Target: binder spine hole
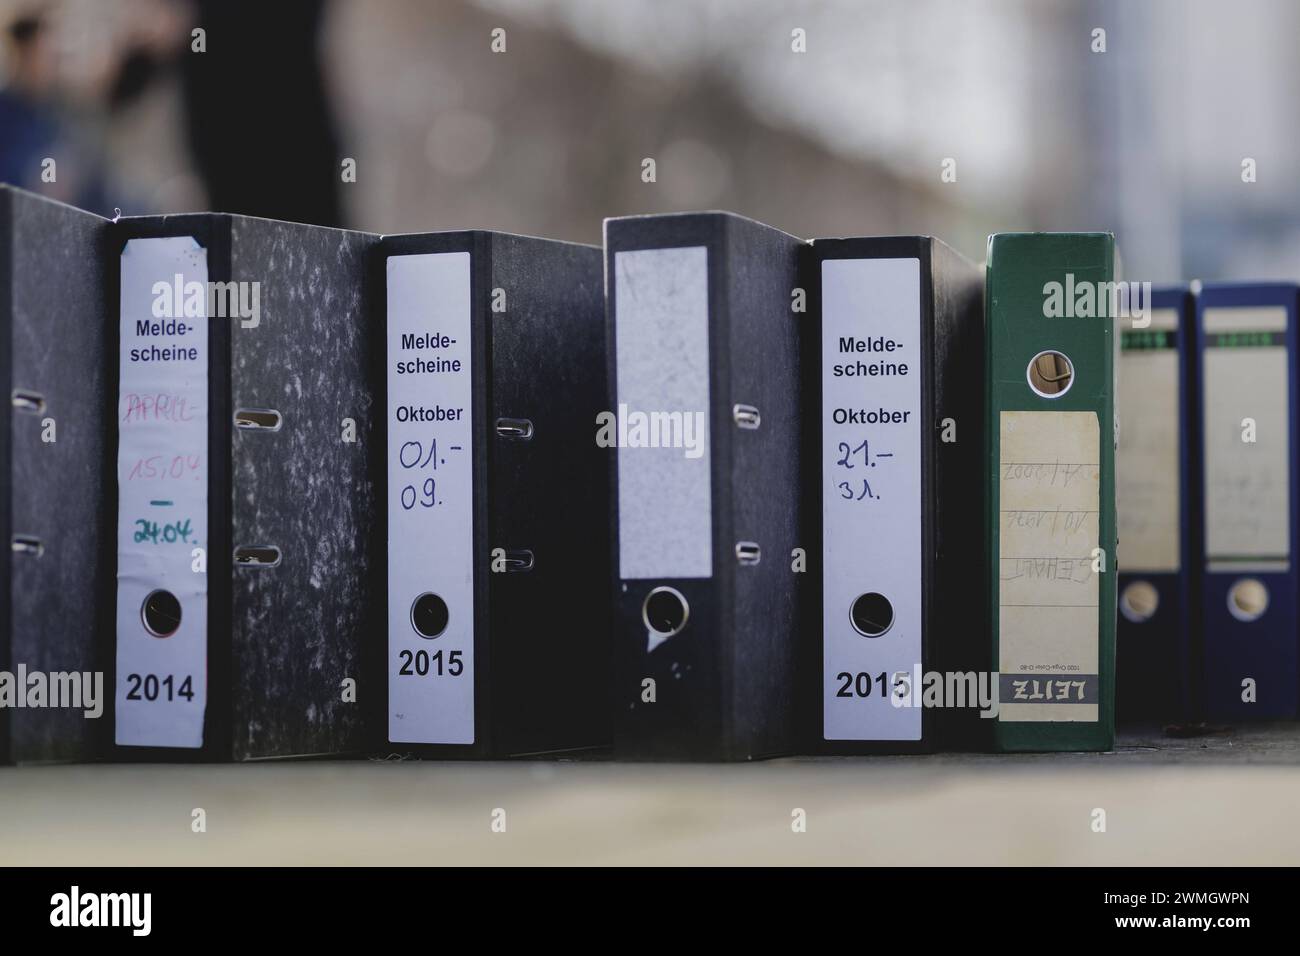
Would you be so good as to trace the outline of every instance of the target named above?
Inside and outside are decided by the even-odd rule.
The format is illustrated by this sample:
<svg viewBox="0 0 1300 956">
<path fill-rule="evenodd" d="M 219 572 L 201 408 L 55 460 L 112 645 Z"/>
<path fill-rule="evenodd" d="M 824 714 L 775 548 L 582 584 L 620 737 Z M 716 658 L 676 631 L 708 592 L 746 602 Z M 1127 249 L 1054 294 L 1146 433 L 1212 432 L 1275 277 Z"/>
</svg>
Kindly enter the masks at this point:
<svg viewBox="0 0 1300 956">
<path fill-rule="evenodd" d="M 531 571 L 534 566 L 534 555 L 532 551 L 527 549 L 504 550 L 504 571 L 509 572 L 524 572 Z"/>
<path fill-rule="evenodd" d="M 282 415 L 274 409 L 240 409 L 235 412 L 234 419 L 235 428 L 246 430 L 278 431 L 282 424 Z"/>
<path fill-rule="evenodd" d="M 741 541 L 735 545 L 735 553 L 738 563 L 743 566 L 750 566 L 759 565 L 761 558 L 761 549 L 760 545 L 754 542 Z"/>
<path fill-rule="evenodd" d="M 22 390 L 14 390 L 11 395 L 11 399 L 14 409 L 33 414 L 42 414 L 46 408 L 46 403 L 43 395 L 35 392 Z"/>
<path fill-rule="evenodd" d="M 735 404 L 733 408 L 733 418 L 737 426 L 743 429 L 752 430 L 758 429 L 761 423 L 761 416 L 759 410 L 753 406 L 742 404 Z"/>
<path fill-rule="evenodd" d="M 501 418 L 496 420 L 495 428 L 498 436 L 508 440 L 525 441 L 529 440 L 533 437 L 534 431 L 533 423 L 529 419 Z"/>
<path fill-rule="evenodd" d="M 1159 592 L 1150 582 L 1143 580 L 1133 582 L 1126 586 L 1120 598 L 1120 609 L 1126 619 L 1135 623 L 1142 623 L 1153 617 L 1159 606 Z"/>
<path fill-rule="evenodd" d="M 1228 608 L 1233 617 L 1244 622 L 1254 621 L 1263 616 L 1269 605 L 1269 593 L 1264 583 L 1254 578 L 1240 579 L 1232 585 L 1228 593 Z"/>
<path fill-rule="evenodd" d="M 11 540 L 11 551 L 15 554 L 20 554 L 35 557 L 43 556 L 44 550 L 43 542 L 38 538 L 33 536 L 15 534 Z"/>
<path fill-rule="evenodd" d="M 875 638 L 883 635 L 891 628 L 894 621 L 894 613 L 891 602 L 883 595 L 877 592 L 870 592 L 857 596 L 850 609 L 850 621 L 856 631 L 866 637 Z"/>
<path fill-rule="evenodd" d="M 246 567 L 261 567 L 266 568 L 278 566 L 281 562 L 281 551 L 275 546 L 245 546 L 236 548 L 234 552 L 234 561 L 237 566 Z"/>
<path fill-rule="evenodd" d="M 159 589 L 149 593 L 142 604 L 141 617 L 143 625 L 149 634 L 158 638 L 169 638 L 179 629 L 182 619 L 182 610 L 179 600 L 171 592 Z"/>
<path fill-rule="evenodd" d="M 425 592 L 417 597 L 411 606 L 410 619 L 412 627 L 424 639 L 436 639 L 444 633 L 449 623 L 449 608 L 440 596 L 431 592 Z"/>
<path fill-rule="evenodd" d="M 643 604 L 642 613 L 643 622 L 648 630 L 666 638 L 674 636 L 683 630 L 689 617 L 689 606 L 685 597 L 676 589 L 664 586 L 653 589 L 647 596 Z"/>
<path fill-rule="evenodd" d="M 1051 350 L 1045 350 L 1034 356 L 1029 363 L 1026 374 L 1031 390 L 1040 397 L 1048 399 L 1056 399 L 1062 397 L 1072 386 L 1074 379 L 1074 371 L 1072 363 L 1068 357 L 1062 353 Z"/>
</svg>

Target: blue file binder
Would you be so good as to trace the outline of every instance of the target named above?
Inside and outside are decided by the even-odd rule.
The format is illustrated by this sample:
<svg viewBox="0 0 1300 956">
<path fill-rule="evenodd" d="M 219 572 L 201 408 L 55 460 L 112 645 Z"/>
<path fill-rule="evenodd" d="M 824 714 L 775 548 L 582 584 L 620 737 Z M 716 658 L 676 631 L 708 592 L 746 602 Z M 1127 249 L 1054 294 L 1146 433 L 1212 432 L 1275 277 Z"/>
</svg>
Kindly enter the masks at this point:
<svg viewBox="0 0 1300 956">
<path fill-rule="evenodd" d="M 1213 720 L 1278 719 L 1297 715 L 1297 545 L 1296 324 L 1299 287 L 1293 283 L 1206 284 L 1202 288 L 1196 303 L 1197 354 L 1200 382 L 1197 419 L 1200 423 L 1202 506 L 1199 510 L 1203 576 L 1201 599 L 1204 649 L 1204 685 L 1207 716 Z"/>
<path fill-rule="evenodd" d="M 1117 403 L 1120 420 L 1117 478 L 1119 597 L 1117 636 L 1117 705 L 1119 722 L 1183 721 L 1193 718 L 1196 682 L 1192 662 L 1199 657 L 1193 650 L 1194 540 L 1191 517 L 1196 500 L 1192 450 L 1197 437 L 1192 420 L 1194 388 L 1193 337 L 1196 298 L 1188 285 L 1155 288 L 1149 303 L 1148 324 L 1140 328 L 1126 320 L 1121 336 L 1121 353 Z"/>
</svg>

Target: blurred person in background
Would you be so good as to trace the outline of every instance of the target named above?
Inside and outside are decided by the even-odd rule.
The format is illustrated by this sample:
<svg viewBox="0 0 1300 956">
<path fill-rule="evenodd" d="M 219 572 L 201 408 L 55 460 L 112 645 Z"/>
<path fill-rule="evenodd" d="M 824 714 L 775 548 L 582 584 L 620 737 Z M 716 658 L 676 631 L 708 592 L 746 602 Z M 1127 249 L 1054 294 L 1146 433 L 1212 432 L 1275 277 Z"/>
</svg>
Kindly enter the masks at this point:
<svg viewBox="0 0 1300 956">
<path fill-rule="evenodd" d="M 56 79 L 55 56 L 48 23 L 41 10 L 33 9 L 10 15 L 0 25 L 3 30 L 5 74 L 0 91 L 0 181 L 30 189 L 40 189 L 43 159 L 59 153 L 60 128 L 53 102 Z M 72 199 L 55 191 L 57 198 Z"/>
<path fill-rule="evenodd" d="M 4 45 L 0 92 L 0 180 L 108 216 L 117 206 L 134 214 L 173 210 L 167 198 L 134 194 L 152 187 L 137 169 L 110 168 L 108 144 L 114 130 L 137 129 L 136 135 L 171 135 L 186 148 L 210 210 L 334 226 L 341 225 L 341 159 L 318 47 L 327 4 L 322 0 L 124 0 L 110 4 L 77 0 L 0 0 L 0 24 Z M 133 127 L 123 121 L 159 86 L 178 92 L 180 110 L 168 127 Z"/>
<path fill-rule="evenodd" d="M 327 4 L 322 0 L 199 0 L 197 25 L 205 31 L 206 53 L 188 53 L 182 58 L 188 137 L 193 158 L 214 210 L 330 226 L 342 226 L 340 195 L 342 161 L 321 63 L 320 37 Z"/>
<path fill-rule="evenodd" d="M 172 0 L 135 0 L 112 7 L 50 1 L 0 0 L 0 29 L 3 33 L 3 84 L 0 88 L 0 180 L 105 215 L 112 214 L 114 202 L 126 206 L 120 193 L 112 188 L 104 147 L 106 129 L 149 88 L 182 46 L 183 23 Z"/>
</svg>

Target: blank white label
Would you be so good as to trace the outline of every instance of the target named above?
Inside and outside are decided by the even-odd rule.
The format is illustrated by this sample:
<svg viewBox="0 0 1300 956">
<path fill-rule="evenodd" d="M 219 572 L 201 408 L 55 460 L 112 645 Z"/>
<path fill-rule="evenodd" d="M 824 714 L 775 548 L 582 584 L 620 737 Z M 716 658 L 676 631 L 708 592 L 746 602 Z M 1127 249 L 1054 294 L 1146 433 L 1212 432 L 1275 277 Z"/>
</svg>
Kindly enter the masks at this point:
<svg viewBox="0 0 1300 956">
<path fill-rule="evenodd" d="M 1121 567 L 1125 572 L 1177 572 L 1180 565 L 1180 428 L 1182 421 L 1179 374 L 1180 352 L 1176 346 L 1159 344 L 1178 329 L 1179 313 L 1172 309 L 1154 310 L 1148 334 L 1155 338 L 1158 347 L 1127 346 L 1122 352 L 1117 391 L 1120 433 L 1116 475 Z M 1142 332 L 1127 333 L 1139 337 Z"/>
<path fill-rule="evenodd" d="M 208 533 L 208 387 L 207 254 L 193 237 L 129 239 L 121 256 L 119 390 L 117 406 L 118 449 L 117 472 L 118 492 L 115 735 L 117 745 L 201 748 L 207 688 L 207 560 L 228 561 L 230 556 L 206 556 Z M 145 601 L 155 591 L 173 595 L 180 608 L 180 625 L 165 637 L 146 628 Z"/>
<path fill-rule="evenodd" d="M 712 577 L 712 541 L 711 458 L 709 444 L 709 335 L 707 250 L 704 246 L 619 252 L 614 257 L 618 451 L 619 576 L 624 580 Z"/>
<path fill-rule="evenodd" d="M 391 256 L 387 260 L 388 689 L 389 693 L 388 738 L 392 743 L 471 744 L 475 741 L 474 702 L 474 600 L 471 321 L 471 255 L 467 252 Z M 425 603 L 445 608 L 445 629 L 436 634 L 423 634 L 416 628 L 439 620 L 439 615 L 418 613 Z"/>
<path fill-rule="evenodd" d="M 894 259 L 833 259 L 822 262 L 822 493 L 824 629 L 823 675 L 824 737 L 828 740 L 921 740 L 922 722 L 919 687 L 910 695 L 922 663 L 921 321 L 920 262 L 915 258 Z M 892 622 L 880 636 L 866 636 L 853 623 L 854 602 L 868 594 L 881 594 L 892 608 Z M 918 706 L 896 706 L 905 699 Z"/>
<path fill-rule="evenodd" d="M 1276 341 L 1285 334 L 1287 315 L 1282 307 L 1206 309 L 1203 320 L 1208 339 L 1203 355 L 1205 554 L 1213 570 L 1285 570 L 1290 560 L 1290 526 L 1289 422 L 1288 387 L 1290 356 L 1285 344 L 1253 344 Z"/>
</svg>

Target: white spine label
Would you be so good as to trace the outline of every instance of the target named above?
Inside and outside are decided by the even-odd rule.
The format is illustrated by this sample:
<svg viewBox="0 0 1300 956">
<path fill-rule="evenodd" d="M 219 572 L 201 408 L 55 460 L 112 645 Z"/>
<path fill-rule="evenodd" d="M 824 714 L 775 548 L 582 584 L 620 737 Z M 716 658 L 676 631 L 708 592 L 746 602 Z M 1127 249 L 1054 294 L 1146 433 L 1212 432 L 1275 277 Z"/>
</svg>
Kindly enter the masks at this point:
<svg viewBox="0 0 1300 956">
<path fill-rule="evenodd" d="M 1174 343 L 1180 316 L 1175 309 L 1153 309 L 1149 332 L 1124 332 L 1134 340 L 1123 348 L 1116 398 L 1121 426 L 1116 468 L 1118 525 L 1122 530 L 1120 565 L 1125 573 L 1176 573 L 1180 567 L 1180 464 L 1181 420 L 1180 353 Z"/>
<path fill-rule="evenodd" d="M 118 490 L 115 739 L 118 746 L 202 747 L 207 687 L 208 387 L 207 252 L 191 237 L 131 239 L 121 255 L 117 482 Z"/>
<path fill-rule="evenodd" d="M 469 252 L 390 256 L 387 261 L 387 361 L 388 737 L 390 743 L 471 744 L 475 741 L 474 700 L 474 647 L 471 312 L 471 260 Z"/>
<path fill-rule="evenodd" d="M 1286 343 L 1287 310 L 1281 307 L 1205 308 L 1203 319 L 1206 342 L 1202 359 L 1203 405 L 1205 552 L 1209 570 L 1217 572 L 1284 571 L 1290 566 L 1290 516 L 1289 431 L 1289 377 L 1292 359 Z"/>
<path fill-rule="evenodd" d="M 711 455 L 708 435 L 709 387 L 708 251 L 704 246 L 616 252 L 614 256 L 615 321 L 618 439 L 619 576 L 626 580 L 712 577 Z"/>
<path fill-rule="evenodd" d="M 919 688 L 912 687 L 922 662 L 921 314 L 919 258 L 894 259 L 833 259 L 822 262 L 822 378 L 823 678 L 824 739 L 831 740 L 921 740 L 922 726 Z"/>
</svg>

